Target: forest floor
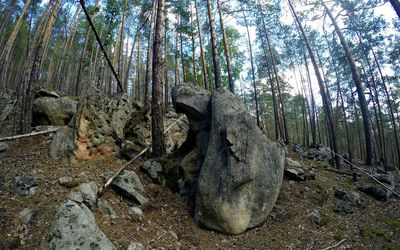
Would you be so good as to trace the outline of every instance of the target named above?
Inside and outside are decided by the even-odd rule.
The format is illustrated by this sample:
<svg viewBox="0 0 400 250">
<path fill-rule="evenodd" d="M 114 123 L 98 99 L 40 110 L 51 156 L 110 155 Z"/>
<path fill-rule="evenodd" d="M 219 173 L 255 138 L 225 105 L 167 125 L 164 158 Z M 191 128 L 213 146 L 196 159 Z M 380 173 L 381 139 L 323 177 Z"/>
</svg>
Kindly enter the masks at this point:
<svg viewBox="0 0 400 250">
<path fill-rule="evenodd" d="M 363 177 L 354 183 L 350 176 L 334 173 L 321 168 L 316 168 L 316 179 L 299 182 L 284 180 L 277 203 L 265 223 L 240 235 L 231 236 L 199 228 L 192 218 L 193 208 L 188 200 L 176 194 L 166 187 L 154 184 L 148 176 L 140 171 L 137 171 L 145 188 L 147 197 L 151 200 L 150 205 L 141 207 L 145 215 L 141 221 L 132 219 L 127 210 L 135 203 L 122 197 L 111 189 L 107 190 L 103 196 L 111 205 L 117 213 L 117 218 L 112 219 L 98 209 L 94 209 L 97 224 L 118 249 L 126 249 L 131 242 L 140 242 L 148 249 L 323 249 L 345 240 L 337 249 L 400 249 L 400 200 L 394 196 L 385 203 L 366 196 L 367 207 L 353 214 L 347 216 L 333 211 L 335 199 L 333 189 L 335 185 L 351 189 L 370 181 Z M 71 190 L 58 184 L 58 178 L 69 175 L 82 181 L 96 181 L 99 186 L 104 183 L 100 175 L 106 172 L 120 167 L 124 164 L 115 158 L 97 159 L 72 166 L 62 165 L 52 160 L 48 153 L 51 141 L 51 135 L 34 137 L 6 142 L 11 148 L 0 155 L 0 249 L 42 249 L 48 233 L 52 225 L 58 205 L 64 201 Z M 29 196 L 15 196 L 10 187 L 15 177 L 20 174 L 31 175 L 37 180 L 39 188 L 35 195 Z M 33 209 L 34 219 L 26 226 L 18 219 L 18 215 L 25 208 Z M 323 219 L 321 225 L 314 224 L 307 215 L 314 209 L 318 209 Z M 298 161 L 306 168 L 318 163 L 302 159 L 292 151 L 289 156 Z M 131 165 L 128 169 L 138 169 L 139 163 Z"/>
</svg>

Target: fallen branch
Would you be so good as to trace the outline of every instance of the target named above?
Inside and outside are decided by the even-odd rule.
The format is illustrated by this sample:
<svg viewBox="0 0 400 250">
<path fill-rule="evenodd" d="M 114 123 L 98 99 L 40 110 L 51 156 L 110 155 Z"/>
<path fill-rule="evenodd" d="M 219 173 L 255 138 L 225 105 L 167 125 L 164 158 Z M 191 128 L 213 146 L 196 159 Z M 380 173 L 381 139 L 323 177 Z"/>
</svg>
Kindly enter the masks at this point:
<svg viewBox="0 0 400 250">
<path fill-rule="evenodd" d="M 330 152 L 336 155 L 340 158 L 344 160 L 344 161 L 352 166 L 356 169 L 369 177 L 382 186 L 393 193 L 394 194 L 400 198 L 400 194 L 390 187 L 384 183 L 380 181 L 375 177 L 373 176 L 363 169 L 352 163 L 347 160 L 340 155 L 333 152 L 328 149 Z"/>
<path fill-rule="evenodd" d="M 60 128 L 61 127 L 57 127 L 55 128 L 49 128 L 48 130 L 44 131 L 33 132 L 26 134 L 24 134 L 13 136 L 8 137 L 0 138 L 0 142 L 5 141 L 15 140 L 17 139 L 30 137 L 40 135 L 42 135 L 55 132 L 59 130 Z"/>
<path fill-rule="evenodd" d="M 142 156 L 144 154 L 150 149 L 151 145 L 150 145 L 145 148 L 135 157 L 129 161 L 124 165 L 110 178 L 108 180 L 104 185 L 99 188 L 98 192 L 98 196 L 101 196 L 104 191 L 118 176 L 118 175 L 132 163 Z M 164 132 L 165 135 L 177 122 L 181 120 L 184 116 L 181 116 L 181 117 L 172 123 Z"/>
<path fill-rule="evenodd" d="M 344 239 L 340 241 L 336 244 L 323 249 L 324 250 L 329 250 L 335 248 L 339 246 L 347 240 L 345 239 Z"/>
</svg>

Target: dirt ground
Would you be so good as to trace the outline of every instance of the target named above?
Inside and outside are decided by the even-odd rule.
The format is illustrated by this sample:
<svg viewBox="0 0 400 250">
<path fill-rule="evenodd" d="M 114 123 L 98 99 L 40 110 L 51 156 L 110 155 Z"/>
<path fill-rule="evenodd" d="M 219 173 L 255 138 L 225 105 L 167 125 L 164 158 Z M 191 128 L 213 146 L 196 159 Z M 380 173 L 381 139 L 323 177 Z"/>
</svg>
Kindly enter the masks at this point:
<svg viewBox="0 0 400 250">
<path fill-rule="evenodd" d="M 297 182 L 284 180 L 278 200 L 271 214 L 265 223 L 258 227 L 236 236 L 222 234 L 197 227 L 192 216 L 193 209 L 190 200 L 175 193 L 166 187 L 153 183 L 147 175 L 139 170 L 140 163 L 128 167 L 137 171 L 145 188 L 147 197 L 151 200 L 150 205 L 143 207 L 144 217 L 141 221 L 132 219 L 127 209 L 135 203 L 122 197 L 111 189 L 107 190 L 103 196 L 111 205 L 117 213 L 117 219 L 112 219 L 106 214 L 97 209 L 94 210 L 97 224 L 118 249 L 126 249 L 131 242 L 140 242 L 148 249 L 323 249 L 345 240 L 337 249 L 400 249 L 400 200 L 393 196 L 388 202 L 377 201 L 370 197 L 366 197 L 368 201 L 367 207 L 352 215 L 344 215 L 334 212 L 334 194 L 333 187 L 337 185 L 349 188 L 353 188 L 368 181 L 364 178 L 354 183 L 350 176 L 338 174 L 322 169 L 316 168 L 316 180 Z M 96 181 L 99 186 L 103 183 L 101 175 L 107 171 L 119 168 L 124 163 L 115 158 L 98 159 L 72 166 L 59 164 L 51 159 L 48 154 L 52 135 L 46 135 L 6 142 L 11 148 L 0 155 L 0 249 L 43 249 L 47 234 L 51 228 L 57 208 L 72 189 L 60 186 L 57 181 L 60 177 L 71 176 L 82 181 Z M 15 176 L 20 174 L 31 175 L 35 177 L 39 185 L 39 190 L 32 196 L 16 196 L 10 188 Z M 34 213 L 34 220 L 28 225 L 24 225 L 17 215 L 25 208 L 31 208 Z M 324 221 L 323 225 L 315 225 L 307 216 L 314 209 L 318 209 Z M 291 152 L 291 157 L 301 162 L 307 168 L 318 163 L 302 160 Z"/>
</svg>

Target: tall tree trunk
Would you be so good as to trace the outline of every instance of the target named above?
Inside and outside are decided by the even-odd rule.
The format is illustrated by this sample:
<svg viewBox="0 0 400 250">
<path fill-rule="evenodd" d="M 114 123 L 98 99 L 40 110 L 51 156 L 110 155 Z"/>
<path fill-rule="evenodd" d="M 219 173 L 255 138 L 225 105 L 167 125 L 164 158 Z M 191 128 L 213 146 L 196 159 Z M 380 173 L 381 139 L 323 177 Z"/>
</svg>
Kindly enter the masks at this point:
<svg viewBox="0 0 400 250">
<path fill-rule="evenodd" d="M 31 128 L 32 118 L 32 109 L 33 95 L 32 91 L 36 88 L 39 83 L 41 66 L 47 51 L 47 48 L 56 18 L 57 15 L 62 2 L 62 0 L 55 0 L 52 2 L 53 6 L 50 16 L 48 17 L 46 25 L 38 46 L 33 62 L 29 80 L 27 85 L 26 96 L 25 114 L 26 116 L 24 127 L 24 132 L 29 132 Z"/>
<path fill-rule="evenodd" d="M 214 68 L 215 88 L 220 88 L 221 86 L 221 72 L 220 68 L 219 59 L 217 48 L 216 34 L 215 29 L 215 25 L 214 20 L 211 3 L 211 0 L 207 0 L 207 5 L 209 21 L 210 31 L 211 42 L 212 52 L 212 59 Z"/>
<path fill-rule="evenodd" d="M 153 4 L 151 18 L 149 33 L 148 39 L 147 56 L 146 69 L 144 87 L 144 105 L 147 106 L 149 105 L 149 96 L 148 92 L 150 81 L 150 80 L 152 73 L 152 67 L 151 69 L 152 63 L 152 54 L 153 32 L 153 28 L 155 20 L 156 15 L 157 1 L 154 1 Z"/>
<path fill-rule="evenodd" d="M 230 58 L 230 53 L 229 49 L 228 40 L 225 29 L 223 19 L 221 8 L 220 0 L 217 0 L 217 4 L 219 15 L 220 24 L 223 40 L 225 56 L 227 69 L 228 79 L 229 88 L 232 93 L 235 93 L 234 87 L 234 83 L 232 74 L 232 70 Z"/>
<path fill-rule="evenodd" d="M 314 55 L 307 37 L 299 19 L 296 13 L 290 0 L 288 0 L 289 6 L 297 23 L 303 37 L 304 42 L 306 46 L 312 63 L 314 68 L 318 83 L 320 90 L 320 92 L 325 110 L 327 121 L 329 134 L 329 138 L 332 145 L 335 156 L 335 163 L 337 168 L 340 168 L 340 160 L 338 155 L 337 140 L 336 132 L 334 128 L 334 124 L 331 110 L 330 103 L 326 94 L 325 90 L 325 86 L 320 72 L 318 66 L 316 59 Z"/>
<path fill-rule="evenodd" d="M 399 18 L 400 18 L 400 2 L 397 0 L 389 0 L 392 6 L 396 12 Z"/>
<path fill-rule="evenodd" d="M 324 6 L 325 10 L 334 26 L 336 32 L 339 37 L 340 41 L 345 52 L 345 54 L 350 66 L 354 82 L 355 83 L 360 105 L 362 115 L 363 119 L 364 132 L 366 148 L 366 165 L 372 165 L 372 139 L 371 132 L 370 115 L 368 110 L 368 106 L 365 98 L 364 91 L 361 78 L 350 49 L 345 39 L 343 34 L 336 21 L 332 13 L 323 1 L 320 2 Z"/>
<path fill-rule="evenodd" d="M 311 102 L 310 107 L 311 105 L 310 112 L 310 121 L 311 133 L 312 143 L 315 147 L 317 143 L 316 140 L 316 119 L 315 115 L 316 111 L 315 109 L 316 107 L 315 102 L 312 85 L 311 82 L 310 71 L 308 66 L 308 62 L 304 51 L 303 55 L 304 57 L 304 61 L 306 69 L 307 75 L 307 79 L 309 91 L 310 99 Z"/>
<path fill-rule="evenodd" d="M 197 85 L 197 69 L 196 65 L 195 50 L 196 50 L 195 43 L 195 38 L 194 33 L 195 27 L 194 29 L 193 12 L 193 8 L 191 7 L 190 19 L 191 31 L 192 50 L 192 68 L 193 72 L 194 84 Z"/>
<path fill-rule="evenodd" d="M 18 19 L 17 20 L 12 32 L 11 33 L 6 43 L 0 56 L 0 88 L 6 86 L 6 77 L 9 65 L 10 65 L 11 59 L 11 54 L 13 50 L 14 44 L 23 21 L 25 15 L 28 9 L 31 2 L 31 0 L 26 0 L 24 7 Z"/>
<path fill-rule="evenodd" d="M 251 42 L 249 29 L 248 25 L 247 18 L 244 11 L 242 9 L 242 12 L 244 19 L 247 32 L 248 44 L 249 48 L 250 60 L 251 65 L 252 79 L 254 94 L 256 108 L 256 112 L 257 126 L 261 128 L 260 116 L 259 105 L 258 95 L 256 85 L 255 72 L 253 56 L 252 46 Z"/>
<path fill-rule="evenodd" d="M 151 107 L 152 115 L 152 146 L 153 156 L 159 157 L 165 154 L 166 148 L 165 150 L 164 136 L 163 129 L 164 131 L 163 116 L 163 68 L 164 64 L 163 59 L 163 50 L 162 45 L 163 41 L 164 17 L 164 8 L 165 0 L 158 0 L 157 17 L 155 27 L 155 34 L 153 48 L 153 58 L 152 62 L 153 66 L 152 87 L 152 103 Z"/>
<path fill-rule="evenodd" d="M 200 51 L 201 57 L 202 75 L 203 85 L 205 89 L 208 89 L 208 84 L 207 73 L 205 57 L 204 49 L 203 44 L 202 32 L 200 24 L 200 18 L 198 12 L 197 0 L 195 0 L 195 7 L 196 17 L 197 27 L 199 38 Z"/>
</svg>

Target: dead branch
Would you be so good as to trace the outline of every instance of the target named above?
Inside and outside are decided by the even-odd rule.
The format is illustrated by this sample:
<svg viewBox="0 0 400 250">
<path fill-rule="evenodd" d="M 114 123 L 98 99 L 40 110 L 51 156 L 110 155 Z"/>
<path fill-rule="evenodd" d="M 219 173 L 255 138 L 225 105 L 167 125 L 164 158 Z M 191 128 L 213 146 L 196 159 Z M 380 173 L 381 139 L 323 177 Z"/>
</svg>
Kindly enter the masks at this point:
<svg viewBox="0 0 400 250">
<path fill-rule="evenodd" d="M 15 140 L 17 139 L 30 137 L 40 135 L 42 135 L 55 132 L 59 130 L 60 128 L 61 127 L 56 127 L 54 128 L 49 128 L 48 130 L 44 131 L 33 132 L 26 134 L 24 134 L 13 136 L 8 137 L 0 138 L 0 142 L 5 141 Z"/>
<path fill-rule="evenodd" d="M 336 244 L 323 249 L 324 250 L 329 250 L 335 248 L 339 246 L 347 240 L 345 239 L 344 239 L 340 241 Z"/>
<path fill-rule="evenodd" d="M 110 178 L 108 180 L 104 185 L 99 188 L 98 192 L 98 196 L 101 196 L 106 188 L 114 181 L 123 170 L 127 168 L 130 164 L 134 162 L 144 154 L 150 149 L 151 145 L 150 145 L 145 148 L 135 157 L 129 161 L 124 165 Z M 172 123 L 164 132 L 165 135 L 177 122 L 181 120 L 184 116 L 181 116 L 181 117 Z"/>
</svg>

